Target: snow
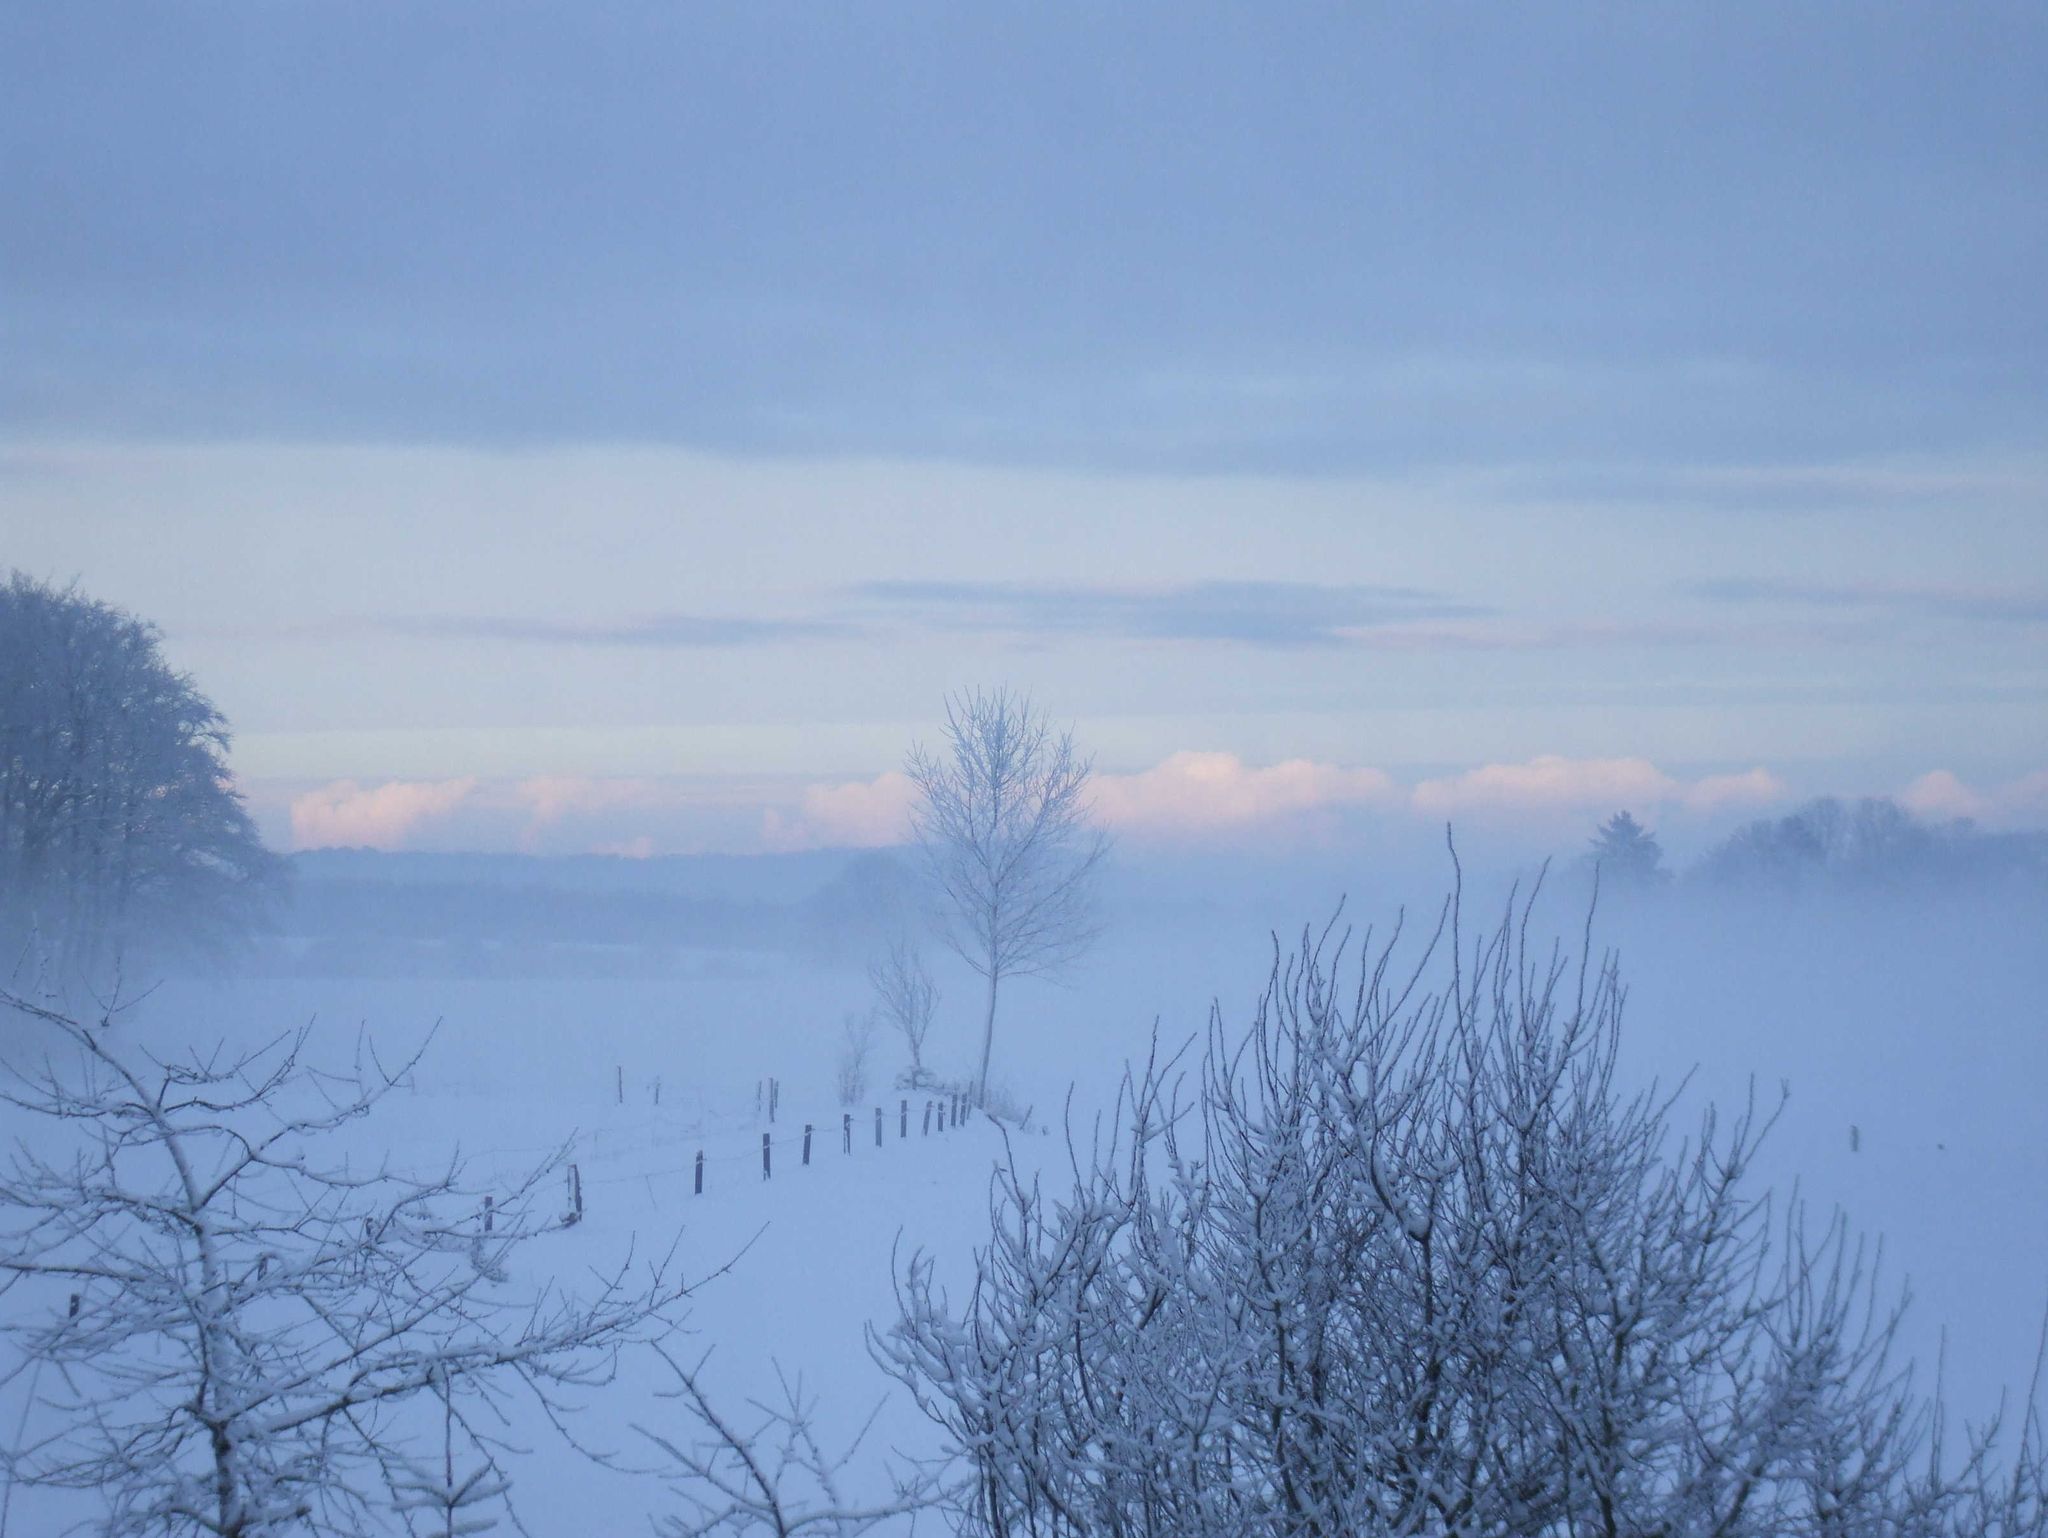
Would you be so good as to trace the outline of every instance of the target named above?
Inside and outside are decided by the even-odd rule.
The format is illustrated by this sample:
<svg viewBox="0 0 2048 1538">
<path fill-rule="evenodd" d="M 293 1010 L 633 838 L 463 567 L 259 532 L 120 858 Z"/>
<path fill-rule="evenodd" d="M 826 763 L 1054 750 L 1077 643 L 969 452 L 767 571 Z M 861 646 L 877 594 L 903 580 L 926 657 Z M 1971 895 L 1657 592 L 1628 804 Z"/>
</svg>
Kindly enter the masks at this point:
<svg viewBox="0 0 2048 1538">
<path fill-rule="evenodd" d="M 861 962 L 762 956 L 688 976 L 168 979 L 120 1027 L 139 1041 L 249 1040 L 313 1019 L 316 1058 L 346 1062 L 365 1032 L 390 1061 L 440 1025 L 412 1084 L 350 1135 L 350 1156 L 434 1165 L 460 1149 L 478 1177 L 522 1170 L 566 1142 L 583 1184 L 584 1221 L 536 1239 L 520 1260 L 525 1276 L 574 1286 L 626 1254 L 675 1253 L 697 1291 L 679 1356 L 709 1355 L 705 1386 L 744 1419 L 749 1398 L 774 1397 L 777 1363 L 820 1397 L 820 1440 L 835 1450 L 878 1408 L 854 1493 L 884 1492 L 883 1454 L 933 1455 L 939 1435 L 872 1364 L 864 1333 L 894 1317 L 894 1276 L 914 1250 L 933 1256 L 941 1281 L 964 1286 L 987 1224 L 988 1180 L 1005 1140 L 985 1118 L 925 1135 L 920 1096 L 900 1137 L 897 1091 L 873 1088 L 854 1109 L 852 1152 L 842 1152 L 832 1060 L 843 1014 L 868 1002 Z M 1883 1239 L 1887 1277 L 1913 1285 L 1905 1341 L 1929 1374 L 1943 1341 L 1952 1409 L 1977 1417 L 2023 1386 L 2048 1289 L 2048 1147 L 2040 1101 L 2048 1082 L 2048 927 L 2040 903 L 1912 903 L 1780 913 L 1648 907 L 1603 915 L 1600 936 L 1620 946 L 1630 995 L 1623 1040 L 1627 1071 L 1671 1084 L 1696 1067 L 1684 1104 L 1740 1103 L 1753 1075 L 1766 1099 L 1786 1080 L 1793 1094 L 1757 1177 Z M 1059 986 L 1026 980 L 1005 988 L 995 1076 L 1053 1122 L 1070 1094 L 1081 1135 L 1109 1101 L 1123 1059 L 1202 1030 L 1211 997 L 1240 1019 L 1272 960 L 1268 926 L 1291 930 L 1329 910 L 1329 901 L 1274 911 L 1226 902 L 1129 917 Z M 578 1418 L 578 1440 L 617 1452 L 630 1470 L 595 1469 L 537 1425 L 514 1426 L 513 1500 L 534 1535 L 645 1531 L 649 1515 L 676 1507 L 660 1483 L 657 1451 L 632 1428 L 674 1426 L 655 1363 L 637 1359 Z M 974 1053 L 976 989 L 965 973 L 945 972 L 931 1052 L 940 1073 L 962 1073 Z M 14 1491 L 5 1538 L 58 1531 L 79 1498 Z M 1064 1164 L 1059 1136 L 1013 1138 L 1020 1163 Z M 756 1087 L 772 1074 L 783 1087 L 773 1128 L 756 1114 Z M 0 1426 L 22 1422 L 24 1380 L 0 1388 Z M 775 1137 L 774 1178 L 760 1175 L 761 1131 Z M 1572 933 L 1575 916 L 1563 900 L 1547 909 L 1558 931 Z M 816 1128 L 810 1167 L 797 1159 L 804 1122 Z M 691 1194 L 697 1152 L 706 1158 L 706 1192 Z M 890 1041 L 878 1054 L 883 1084 L 899 1056 Z M 886 1108 L 884 1147 L 874 1147 L 874 1105 Z"/>
</svg>

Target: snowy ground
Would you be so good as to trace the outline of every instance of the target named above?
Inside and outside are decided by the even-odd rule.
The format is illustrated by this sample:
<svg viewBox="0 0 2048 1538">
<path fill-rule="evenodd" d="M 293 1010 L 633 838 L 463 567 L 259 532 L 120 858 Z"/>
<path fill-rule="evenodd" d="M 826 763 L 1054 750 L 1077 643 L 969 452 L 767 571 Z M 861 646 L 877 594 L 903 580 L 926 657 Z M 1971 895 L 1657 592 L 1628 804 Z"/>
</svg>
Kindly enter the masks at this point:
<svg viewBox="0 0 2048 1538">
<path fill-rule="evenodd" d="M 855 1116 L 853 1153 L 842 1153 L 831 1061 L 844 1013 L 867 1002 L 857 968 L 762 960 L 691 978 L 171 980 L 139 1007 L 127 1027 L 140 1039 L 245 1039 L 312 1019 L 329 1060 L 348 1057 L 363 1029 L 390 1055 L 441 1023 L 416 1080 L 362 1136 L 403 1162 L 438 1163 L 458 1144 L 481 1172 L 517 1170 L 568 1140 L 583 1181 L 586 1222 L 536 1242 L 528 1264 L 566 1278 L 672 1242 L 691 1277 L 739 1260 L 695 1298 L 685 1351 L 713 1350 L 711 1384 L 736 1404 L 771 1387 L 777 1362 L 821 1396 L 828 1441 L 846 1435 L 880 1403 L 869 1451 L 934 1452 L 935 1434 L 870 1363 L 863 1332 L 893 1314 L 891 1254 L 923 1247 L 960 1278 L 985 1227 L 988 1173 L 1003 1144 L 986 1121 L 926 1137 L 918 1100 L 908 1140 L 899 1137 L 889 1044 Z M 1766 1178 L 1884 1238 L 1886 1271 L 1915 1287 L 1908 1339 L 1930 1361 L 1945 1329 L 1950 1402 L 1973 1415 L 2024 1381 L 2048 1289 L 2048 1144 L 2040 1102 L 2048 1080 L 2048 963 L 2037 909 L 1894 907 L 1788 915 L 1619 912 L 1602 921 L 1601 937 L 1622 947 L 1632 988 L 1627 1031 L 1629 1070 L 1670 1082 L 1697 1064 L 1689 1106 L 1790 1082 L 1794 1095 L 1771 1145 Z M 1241 1019 L 1263 981 L 1271 944 L 1251 915 L 1220 915 L 1211 929 L 1125 926 L 1064 987 L 1019 983 L 1006 999 L 996 1075 L 1054 1124 L 1070 1088 L 1083 1122 L 1155 1027 L 1170 1041 L 1201 1029 L 1211 996 Z M 654 1478 L 586 1470 L 539 1435 L 514 1492 L 533 1534 L 632 1533 L 667 1499 Z M 579 1431 L 644 1463 L 649 1450 L 629 1426 L 675 1424 L 644 1364 L 594 1402 Z M 972 1057 L 973 979 L 946 973 L 939 1066 L 962 1070 Z M 771 1075 L 782 1081 L 774 1179 L 761 1180 L 756 1085 Z M 17 1491 L 6 1538 L 56 1531 L 55 1512 Z M 1056 1137 L 1020 1140 L 1025 1159 L 1064 1159 Z M 797 1164 L 803 1122 L 816 1125 L 812 1167 Z M 691 1195 L 697 1151 L 707 1154 L 707 1191 Z M 875 1104 L 887 1106 L 884 1147 L 874 1148 Z M 23 1411 L 17 1394 L 0 1411 L 10 1431 Z M 1574 922 L 1563 903 L 1550 910 L 1558 929 Z"/>
</svg>

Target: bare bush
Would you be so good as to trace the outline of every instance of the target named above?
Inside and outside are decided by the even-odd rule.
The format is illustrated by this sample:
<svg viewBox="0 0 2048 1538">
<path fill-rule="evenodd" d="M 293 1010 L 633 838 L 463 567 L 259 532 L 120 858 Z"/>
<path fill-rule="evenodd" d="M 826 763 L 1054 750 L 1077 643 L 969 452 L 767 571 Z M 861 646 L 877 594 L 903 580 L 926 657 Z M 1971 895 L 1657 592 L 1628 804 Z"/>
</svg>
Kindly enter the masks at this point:
<svg viewBox="0 0 2048 1538">
<path fill-rule="evenodd" d="M 902 1037 L 911 1059 L 908 1070 L 899 1077 L 899 1087 L 916 1090 L 932 1087 L 936 1082 L 924 1064 L 924 1050 L 938 1001 L 938 991 L 917 945 L 906 937 L 897 936 L 886 951 L 869 959 L 868 976 L 882 1017 Z"/>
<path fill-rule="evenodd" d="M 550 1163 L 511 1189 L 484 1193 L 462 1185 L 460 1166 L 420 1179 L 374 1165 L 352 1172 L 329 1140 L 371 1110 L 414 1066 L 321 1073 L 303 1062 L 304 1031 L 251 1053 L 159 1060 L 119 1043 L 116 1030 L 2 993 L 0 1004 L 51 1033 L 43 1068 L 13 1078 L 5 1099 L 31 1118 L 0 1181 L 0 1330 L 25 1364 L 55 1371 L 37 1404 L 43 1423 L 5 1454 L 9 1478 L 96 1496 L 107 1535 L 360 1533 L 434 1509 L 453 1530 L 472 1530 L 505 1487 L 496 1426 L 515 1390 L 562 1428 L 586 1389 L 607 1382 L 621 1350 L 664 1337 L 686 1291 L 667 1265 L 620 1262 L 580 1297 L 508 1283 L 509 1261 L 527 1238 L 561 1222 Z M 422 1411 L 438 1398 L 441 1477 L 416 1449 Z"/>
<path fill-rule="evenodd" d="M 841 1487 L 874 1418 L 844 1448 L 832 1455 L 824 1451 L 814 1430 L 815 1401 L 777 1368 L 781 1402 L 751 1404 L 755 1414 L 745 1427 L 715 1405 L 700 1385 L 703 1363 L 690 1367 L 665 1353 L 675 1386 L 661 1396 L 680 1403 L 690 1436 L 637 1428 L 666 1455 L 686 1512 L 657 1517 L 654 1528 L 665 1538 L 745 1538 L 756 1533 L 785 1538 L 814 1533 L 824 1538 L 855 1538 L 883 1525 L 894 1526 L 937 1504 L 944 1491 L 931 1471 L 902 1468 L 891 1473 L 889 1494 L 873 1499 L 850 1498 Z"/>
<path fill-rule="evenodd" d="M 873 1009 L 865 1012 L 848 1012 L 843 1018 L 841 1039 L 835 1063 L 835 1086 L 839 1103 L 843 1106 L 857 1105 L 866 1092 L 870 1077 L 870 1067 L 877 1025 Z"/>
<path fill-rule="evenodd" d="M 1945 1449 L 1942 1415 L 1889 1360 L 1897 1322 L 1840 1219 L 1816 1227 L 1744 1186 L 1771 1114 L 1706 1115 L 1689 1141 L 1672 1135 L 1669 1100 L 1622 1091 L 1614 1072 L 1623 992 L 1613 960 L 1530 946 L 1524 905 L 1463 951 L 1455 896 L 1418 958 L 1367 938 L 1349 983 L 1345 939 L 1328 933 L 1281 957 L 1248 1032 L 1231 1032 L 1214 1012 L 1200 1065 L 1157 1059 L 1128 1077 L 1107 1142 L 1075 1157 L 1072 1188 L 1054 1196 L 1011 1166 L 999 1175 L 973 1288 L 956 1314 L 921 1256 L 899 1277 L 901 1321 L 872 1348 L 948 1433 L 972 1473 L 957 1530 L 1013 1538 L 1079 1535 L 1358 1535 L 1723 1535 L 1727 1538 L 2020 1538 L 2048 1525 L 2037 1376 L 2011 1456 L 1998 1457 L 1995 1422 Z"/>
</svg>

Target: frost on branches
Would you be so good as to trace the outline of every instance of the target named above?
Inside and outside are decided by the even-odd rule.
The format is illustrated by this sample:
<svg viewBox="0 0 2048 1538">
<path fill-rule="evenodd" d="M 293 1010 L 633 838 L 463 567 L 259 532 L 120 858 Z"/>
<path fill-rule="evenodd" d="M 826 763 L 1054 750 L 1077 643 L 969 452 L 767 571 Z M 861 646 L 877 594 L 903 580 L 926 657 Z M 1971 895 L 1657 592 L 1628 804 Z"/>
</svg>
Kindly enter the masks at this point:
<svg viewBox="0 0 2048 1538">
<path fill-rule="evenodd" d="M 525 1393 L 559 1429 L 580 1388 L 605 1382 L 620 1349 L 665 1335 L 684 1290 L 667 1267 L 623 1264 L 578 1298 L 508 1282 L 508 1262 L 522 1241 L 560 1218 L 534 1201 L 545 1168 L 496 1201 L 485 1225 L 480 1194 L 459 1187 L 460 1169 L 423 1180 L 379 1168 L 351 1174 L 326 1141 L 372 1108 L 407 1071 L 325 1075 L 302 1063 L 303 1033 L 232 1059 L 152 1060 L 111 1029 L 2 993 L 0 1006 L 48 1030 L 46 1065 L 5 1091 L 22 1134 L 0 1182 L 0 1326 L 35 1404 L 23 1437 L 5 1453 L 9 1479 L 88 1492 L 104 1503 L 103 1533 L 248 1538 L 280 1533 L 479 1532 L 506 1490 L 492 1428 L 509 1394 Z"/>
<path fill-rule="evenodd" d="M 1944 1447 L 1942 1406 L 1918 1396 L 1887 1355 L 1898 1315 L 1879 1300 L 1861 1248 L 1838 1220 L 1816 1228 L 1744 1187 L 1770 1116 L 1707 1117 L 1688 1140 L 1668 1125 L 1669 1101 L 1620 1089 L 1614 1067 L 1624 993 L 1612 961 L 1529 944 L 1529 903 L 1466 946 L 1454 895 L 1419 955 L 1367 938 L 1355 964 L 1332 932 L 1277 961 L 1250 1030 L 1232 1033 L 1214 1013 L 1199 1067 L 1158 1060 L 1128 1079 L 1107 1144 L 1075 1157 L 1072 1189 L 1050 1194 L 1012 1170 L 998 1175 L 975 1287 L 955 1311 L 920 1258 L 899 1278 L 903 1320 L 872 1347 L 948 1432 L 972 1475 L 955 1520 L 968 1535 L 1370 1538 L 1374 1535 L 1668 1535 L 2011 1538 L 2044 1532 L 2044 1459 L 2038 1403 L 2031 1395 L 2012 1445 L 1993 1451 L 1994 1425 Z"/>
</svg>

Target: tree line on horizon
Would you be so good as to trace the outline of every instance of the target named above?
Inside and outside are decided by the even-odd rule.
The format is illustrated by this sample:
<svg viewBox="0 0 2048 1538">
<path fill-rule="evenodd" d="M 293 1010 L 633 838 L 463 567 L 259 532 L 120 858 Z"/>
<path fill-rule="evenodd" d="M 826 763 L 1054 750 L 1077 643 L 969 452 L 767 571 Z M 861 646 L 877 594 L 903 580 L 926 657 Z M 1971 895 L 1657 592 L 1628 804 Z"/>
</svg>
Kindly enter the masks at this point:
<svg viewBox="0 0 2048 1538">
<path fill-rule="evenodd" d="M 1920 818 L 1888 797 L 1848 799 L 1817 797 L 1780 816 L 1753 820 L 1736 829 L 1689 866 L 1669 867 L 1656 834 L 1626 810 L 1617 812 L 1598 826 L 1578 864 L 1607 889 L 1631 894 L 1672 884 L 1702 890 L 1797 893 L 1830 890 L 1897 890 L 1920 886 L 2048 882 L 2048 835 L 1986 831 L 1968 818 L 1935 823 Z"/>
</svg>

